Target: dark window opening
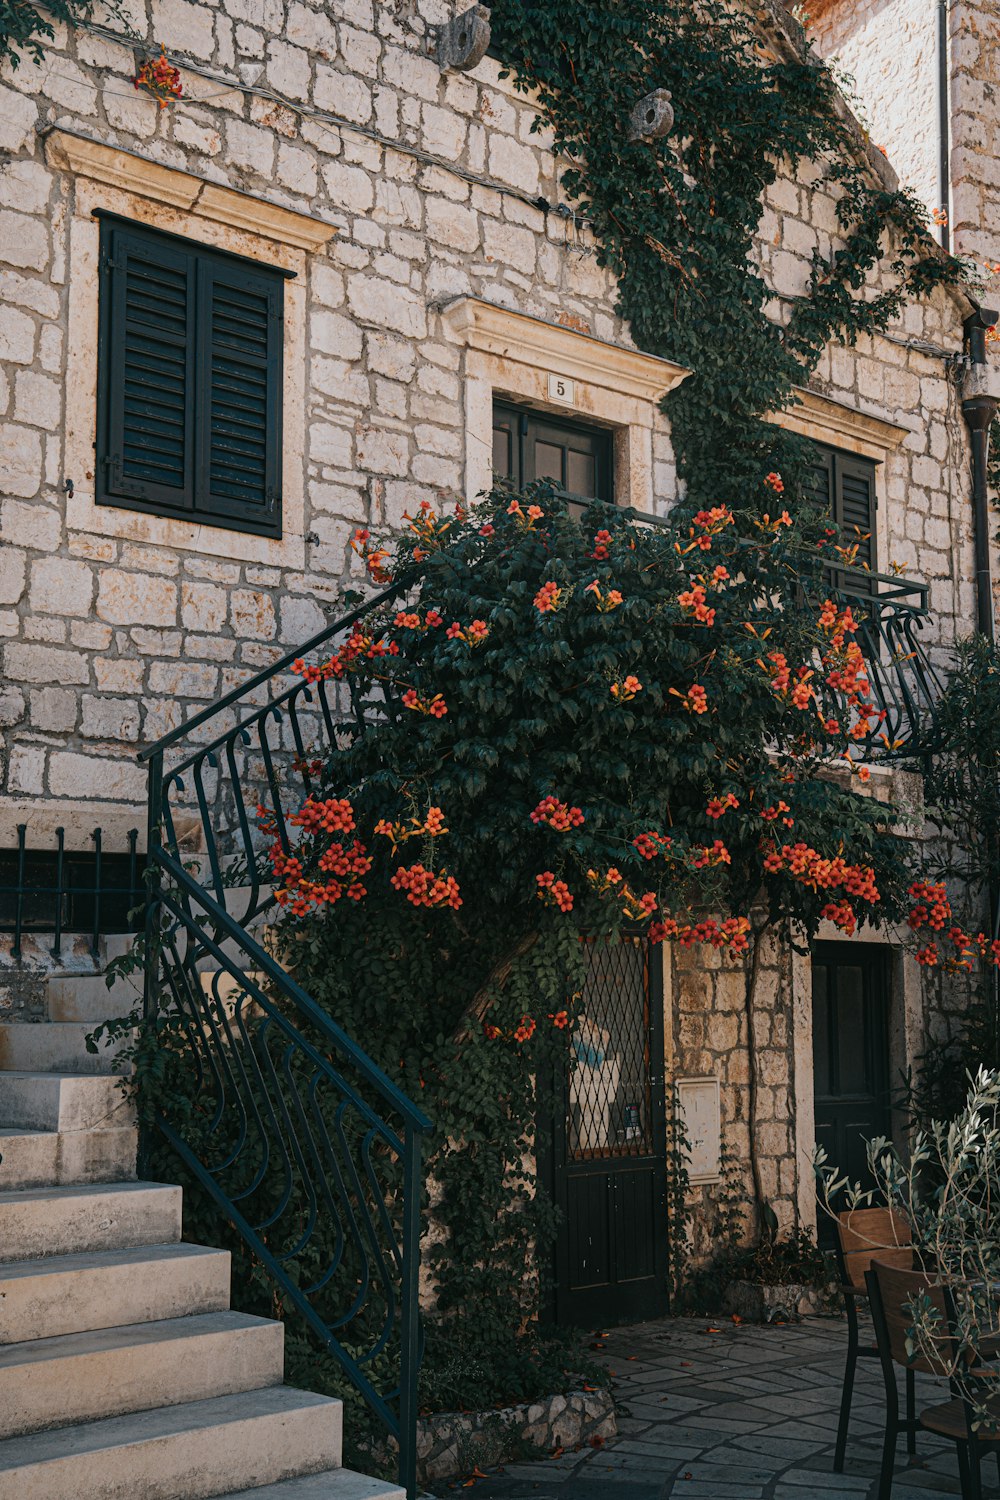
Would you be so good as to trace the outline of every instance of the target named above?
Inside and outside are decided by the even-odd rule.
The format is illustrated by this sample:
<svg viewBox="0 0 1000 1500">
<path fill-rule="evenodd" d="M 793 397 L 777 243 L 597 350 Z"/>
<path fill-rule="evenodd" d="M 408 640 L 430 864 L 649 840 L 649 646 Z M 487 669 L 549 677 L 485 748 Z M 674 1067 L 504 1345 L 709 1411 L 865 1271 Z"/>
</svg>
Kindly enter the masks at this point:
<svg viewBox="0 0 1000 1500">
<path fill-rule="evenodd" d="M 534 480 L 552 479 L 564 494 L 575 499 L 614 501 L 613 434 L 608 430 L 559 419 L 540 412 L 496 402 L 493 415 L 493 468 L 495 478 L 508 481 L 515 489 L 522 489 Z"/>
<path fill-rule="evenodd" d="M 101 216 L 96 502 L 268 536 L 280 536 L 281 398 L 284 272 L 105 214 Z"/>
<path fill-rule="evenodd" d="M 842 531 L 837 545 L 846 548 L 857 547 L 853 568 L 875 574 L 878 570 L 876 535 L 876 465 L 873 461 L 816 444 L 816 460 L 810 471 L 808 488 L 818 507 L 831 516 Z M 841 579 L 839 570 L 835 570 L 837 584 L 847 580 L 846 571 Z M 857 591 L 858 581 L 855 577 L 853 586 Z"/>
<path fill-rule="evenodd" d="M 45 851 L 0 849 L 0 933 L 42 932 L 87 933 L 99 931 L 103 934 L 136 932 L 142 925 L 142 913 L 129 915 L 142 906 L 145 894 L 140 856 L 103 851 L 99 859 L 92 851 Z"/>
</svg>

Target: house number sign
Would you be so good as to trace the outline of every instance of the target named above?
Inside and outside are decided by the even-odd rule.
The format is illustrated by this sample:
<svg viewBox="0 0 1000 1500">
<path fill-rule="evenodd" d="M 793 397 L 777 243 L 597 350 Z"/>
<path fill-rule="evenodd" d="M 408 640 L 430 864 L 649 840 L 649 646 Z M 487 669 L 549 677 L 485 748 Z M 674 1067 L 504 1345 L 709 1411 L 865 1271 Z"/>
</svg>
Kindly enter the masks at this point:
<svg viewBox="0 0 1000 1500">
<path fill-rule="evenodd" d="M 720 1085 L 717 1077 L 678 1079 L 676 1083 L 678 1113 L 685 1128 L 690 1148 L 688 1175 L 691 1184 L 704 1184 L 719 1181 L 721 1177 L 721 1118 Z"/>
<path fill-rule="evenodd" d="M 565 377 L 550 373 L 548 377 L 548 395 L 550 400 L 566 405 L 571 406 L 575 404 L 575 382 Z"/>
</svg>

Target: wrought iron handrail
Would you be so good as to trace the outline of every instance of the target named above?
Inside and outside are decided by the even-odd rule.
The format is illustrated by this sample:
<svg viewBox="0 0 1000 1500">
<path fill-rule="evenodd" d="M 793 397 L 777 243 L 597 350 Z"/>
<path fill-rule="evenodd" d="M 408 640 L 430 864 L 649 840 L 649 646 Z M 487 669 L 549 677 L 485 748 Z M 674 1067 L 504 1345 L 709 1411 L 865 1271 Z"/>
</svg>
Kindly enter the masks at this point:
<svg viewBox="0 0 1000 1500">
<path fill-rule="evenodd" d="M 941 744 L 936 708 L 944 688 L 920 634 L 931 619 L 927 604 L 930 586 L 888 575 L 834 568 L 828 595 L 842 606 L 850 605 L 857 624 L 855 639 L 865 659 L 871 700 L 879 714 L 879 720 L 858 746 L 869 758 L 887 761 L 916 758 L 933 752 Z"/>
<path fill-rule="evenodd" d="M 149 781 L 145 1010 L 178 1065 L 180 1097 L 156 1125 L 326 1351 L 335 1359 L 399 1448 L 399 1480 L 415 1496 L 417 1383 L 420 1348 L 418 1297 L 422 1142 L 431 1122 L 270 954 L 262 940 L 272 893 L 262 872 L 265 843 L 275 837 L 289 850 L 289 823 L 344 734 L 371 712 L 386 712 L 389 703 L 358 702 L 347 687 L 287 674 L 294 661 L 328 657 L 337 642 L 406 590 L 402 582 L 338 620 L 144 751 Z"/>
</svg>

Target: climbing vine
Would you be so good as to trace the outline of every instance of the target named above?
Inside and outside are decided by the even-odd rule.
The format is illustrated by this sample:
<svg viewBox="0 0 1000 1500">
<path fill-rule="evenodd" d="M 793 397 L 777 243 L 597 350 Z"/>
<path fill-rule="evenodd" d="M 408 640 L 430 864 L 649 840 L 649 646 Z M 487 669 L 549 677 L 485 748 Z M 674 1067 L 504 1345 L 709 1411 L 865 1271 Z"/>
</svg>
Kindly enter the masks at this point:
<svg viewBox="0 0 1000 1500">
<path fill-rule="evenodd" d="M 794 60 L 771 62 L 762 53 L 759 10 L 708 0 L 494 0 L 492 13 L 495 44 L 518 85 L 536 92 L 540 119 L 554 132 L 556 150 L 563 156 L 562 189 L 593 225 L 598 257 L 618 277 L 619 309 L 640 348 L 687 365 L 694 373 L 665 400 L 678 466 L 691 508 L 722 501 L 739 509 L 761 473 L 779 467 L 793 496 L 802 446 L 764 419 L 789 403 L 793 386 L 803 384 L 830 341 L 847 343 L 886 327 L 906 301 L 963 279 L 964 264 L 941 253 L 927 232 L 927 212 L 910 190 L 884 188 L 876 177 L 865 140 L 842 115 L 831 73 L 804 49 Z M 813 182 L 825 184 L 836 200 L 839 231 L 834 244 L 816 245 L 807 286 L 778 301 L 761 262 L 758 242 L 764 193 L 780 177 L 806 194 Z M 658 87 L 670 90 L 675 117 L 672 133 L 659 141 L 628 141 L 628 118 L 634 102 Z"/>
<path fill-rule="evenodd" d="M 46 45 L 55 39 L 55 24 L 77 25 L 90 20 L 96 7 L 96 0 L 48 0 L 44 6 L 38 6 L 26 0 L 0 0 L 0 64 L 6 62 L 16 70 L 25 54 L 37 65 L 43 61 Z M 120 22 L 127 22 L 123 12 L 123 0 L 102 0 L 102 11 Z"/>
</svg>

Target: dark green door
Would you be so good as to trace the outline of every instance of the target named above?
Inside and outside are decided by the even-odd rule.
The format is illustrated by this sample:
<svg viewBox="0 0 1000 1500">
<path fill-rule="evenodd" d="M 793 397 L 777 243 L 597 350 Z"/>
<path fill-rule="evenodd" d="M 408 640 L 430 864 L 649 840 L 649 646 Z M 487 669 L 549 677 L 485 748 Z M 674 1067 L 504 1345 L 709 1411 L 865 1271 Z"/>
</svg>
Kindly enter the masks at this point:
<svg viewBox="0 0 1000 1500">
<path fill-rule="evenodd" d="M 891 950 L 881 945 L 853 942 L 816 944 L 812 964 L 813 1034 L 816 1143 L 825 1149 L 829 1163 L 852 1182 L 860 1182 L 865 1189 L 874 1186 L 867 1167 L 867 1141 L 876 1136 L 889 1136 L 891 1124 L 888 1028 L 891 972 Z M 820 1245 L 833 1246 L 833 1228 L 830 1216 L 820 1209 L 818 1219 Z"/>
<path fill-rule="evenodd" d="M 536 480 L 551 479 L 566 495 L 611 502 L 614 498 L 612 433 L 608 430 L 561 419 L 543 413 L 496 402 L 493 416 L 493 470 L 496 478 L 508 480 L 517 490 Z"/>
<path fill-rule="evenodd" d="M 560 1216 L 554 1271 L 554 1310 L 557 1322 L 589 1328 L 658 1316 L 667 1310 L 666 1140 L 663 1050 L 663 1008 L 660 954 L 636 936 L 609 943 L 588 944 L 589 971 L 583 994 L 580 1018 L 572 1042 L 572 1059 L 552 1137 L 553 1189 Z"/>
</svg>

